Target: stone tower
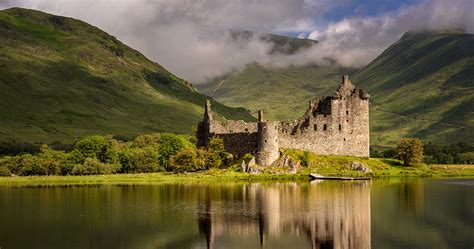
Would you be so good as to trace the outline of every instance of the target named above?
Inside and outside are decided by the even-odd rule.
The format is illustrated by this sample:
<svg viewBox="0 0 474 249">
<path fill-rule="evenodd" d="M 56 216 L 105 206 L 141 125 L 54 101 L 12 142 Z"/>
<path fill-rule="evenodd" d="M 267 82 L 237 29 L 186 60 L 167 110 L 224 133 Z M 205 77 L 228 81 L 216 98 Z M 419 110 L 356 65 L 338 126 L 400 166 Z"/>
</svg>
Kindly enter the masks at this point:
<svg viewBox="0 0 474 249">
<path fill-rule="evenodd" d="M 204 147 L 208 144 L 211 134 L 210 135 L 211 124 L 213 120 L 211 108 L 211 104 L 210 100 L 206 100 L 204 111 L 204 117 L 203 122 L 198 123 L 197 132 L 197 145 L 200 147 Z"/>
<path fill-rule="evenodd" d="M 263 120 L 263 112 L 259 110 L 259 115 L 257 135 L 257 142 L 258 148 L 256 156 L 256 161 L 258 165 L 266 166 L 270 165 L 274 162 L 279 158 L 278 128 L 278 122 L 269 122 Z"/>
</svg>

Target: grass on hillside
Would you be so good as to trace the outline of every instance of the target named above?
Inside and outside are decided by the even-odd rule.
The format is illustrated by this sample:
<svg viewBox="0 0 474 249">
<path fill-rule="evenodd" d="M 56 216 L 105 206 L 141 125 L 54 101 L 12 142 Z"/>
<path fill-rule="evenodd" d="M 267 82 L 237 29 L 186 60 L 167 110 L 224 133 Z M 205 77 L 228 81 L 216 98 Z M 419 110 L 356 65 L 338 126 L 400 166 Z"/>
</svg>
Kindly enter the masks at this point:
<svg viewBox="0 0 474 249">
<path fill-rule="evenodd" d="M 93 134 L 118 135 L 129 137 L 147 133 L 159 132 L 192 133 L 196 125 L 202 118 L 203 106 L 207 97 L 195 91 L 188 83 L 169 72 L 160 65 L 149 60 L 137 51 L 127 46 L 103 31 L 79 20 L 51 15 L 38 11 L 14 8 L 0 11 L 0 141 L 19 141 L 33 143 L 59 141 L 63 143 L 69 143 L 80 137 Z M 230 108 L 213 101 L 214 110 L 218 118 L 255 120 L 244 108 Z"/>
<path fill-rule="evenodd" d="M 255 114 L 259 110 L 264 110 L 266 119 L 279 121 L 288 120 L 294 120 L 303 115 L 308 106 L 308 100 L 318 99 L 335 91 L 340 82 L 341 76 L 354 71 L 353 69 L 330 67 L 308 66 L 281 68 L 276 68 L 268 67 L 256 64 L 250 64 L 242 71 L 234 73 L 208 84 L 199 86 L 201 92 L 213 97 L 217 100 L 230 106 L 242 106 L 250 110 Z"/>
<path fill-rule="evenodd" d="M 371 93 L 371 128 L 373 136 L 373 144 L 382 145 L 394 144 L 401 137 L 419 137 L 427 141 L 432 141 L 440 143 L 450 143 L 461 141 L 470 143 L 474 142 L 474 135 L 471 131 L 474 127 L 474 85 L 472 79 L 474 68 L 474 35 L 461 33 L 456 31 L 448 32 L 409 33 L 405 35 L 366 67 L 354 75 L 353 79 Z"/>
</svg>

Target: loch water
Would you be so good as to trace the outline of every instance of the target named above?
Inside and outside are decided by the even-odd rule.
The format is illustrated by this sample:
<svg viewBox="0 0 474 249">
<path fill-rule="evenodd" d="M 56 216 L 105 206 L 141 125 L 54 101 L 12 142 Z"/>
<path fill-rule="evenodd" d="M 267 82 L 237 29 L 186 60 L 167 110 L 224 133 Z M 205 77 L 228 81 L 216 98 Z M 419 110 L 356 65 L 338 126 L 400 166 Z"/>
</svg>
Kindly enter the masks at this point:
<svg viewBox="0 0 474 249">
<path fill-rule="evenodd" d="M 0 186 L 0 249 L 23 248 L 231 248 L 388 248 L 474 248 L 474 179 L 392 179 L 346 182 L 338 181 L 237 183 L 190 183 L 135 185 L 44 186 L 38 187 Z"/>
</svg>

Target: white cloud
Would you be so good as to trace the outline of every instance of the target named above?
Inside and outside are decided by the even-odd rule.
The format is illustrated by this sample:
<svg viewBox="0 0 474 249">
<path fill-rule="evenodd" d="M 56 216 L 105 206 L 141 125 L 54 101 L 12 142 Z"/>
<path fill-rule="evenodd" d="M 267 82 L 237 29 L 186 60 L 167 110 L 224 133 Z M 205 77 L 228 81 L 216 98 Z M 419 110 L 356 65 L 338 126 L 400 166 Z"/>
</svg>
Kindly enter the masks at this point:
<svg viewBox="0 0 474 249">
<path fill-rule="evenodd" d="M 282 66 L 290 64 L 325 63 L 329 57 L 344 66 L 363 66 L 396 40 L 408 29 L 432 29 L 458 27 L 473 32 L 473 0 L 427 0 L 411 6 L 406 6 L 395 12 L 385 13 L 375 17 L 346 18 L 338 22 L 328 24 L 323 19 L 323 15 L 333 8 L 350 0 L 200 0 L 18 0 L 0 1 L 0 8 L 18 6 L 37 9 L 61 15 L 71 16 L 88 22 L 105 30 L 180 76 L 194 82 L 201 82 L 208 78 L 238 69 L 251 62 Z M 279 55 L 269 55 L 270 45 L 257 39 L 246 42 L 239 41 L 234 42 L 225 31 L 229 29 L 242 29 L 263 32 L 293 32 L 309 34 L 308 38 L 320 40 L 319 45 L 291 56 Z"/>
<path fill-rule="evenodd" d="M 284 66 L 291 65 L 301 65 L 309 63 L 327 63 L 327 58 L 331 58 L 339 65 L 351 67 L 361 67 L 366 65 L 385 49 L 397 40 L 407 31 L 412 30 L 416 31 L 460 28 L 469 33 L 474 33 L 474 0 L 452 0 L 448 1 L 438 0 L 422 1 L 415 5 L 403 7 L 396 11 L 373 17 L 360 17 L 346 18 L 340 21 L 328 24 L 324 29 L 311 31 L 307 38 L 319 40 L 319 44 L 307 50 L 302 51 L 295 55 L 277 58 L 273 58 L 269 63 L 273 65 Z"/>
<path fill-rule="evenodd" d="M 42 10 L 56 14 L 74 17 L 95 25 L 117 37 L 127 44 L 139 50 L 151 59 L 156 61 L 180 76 L 192 81 L 202 81 L 209 77 L 214 77 L 241 67 L 252 61 L 258 61 L 267 56 L 269 45 L 256 40 L 246 43 L 233 43 L 224 31 L 231 29 L 243 29 L 264 32 L 291 27 L 303 31 L 314 29 L 308 17 L 308 4 L 303 0 L 230 0 L 226 1 L 216 0 L 197 1 L 193 0 L 90 0 L 13 0 L 4 2 L 0 7 L 18 6 Z M 311 6 L 318 6 L 317 2 L 311 2 Z"/>
</svg>

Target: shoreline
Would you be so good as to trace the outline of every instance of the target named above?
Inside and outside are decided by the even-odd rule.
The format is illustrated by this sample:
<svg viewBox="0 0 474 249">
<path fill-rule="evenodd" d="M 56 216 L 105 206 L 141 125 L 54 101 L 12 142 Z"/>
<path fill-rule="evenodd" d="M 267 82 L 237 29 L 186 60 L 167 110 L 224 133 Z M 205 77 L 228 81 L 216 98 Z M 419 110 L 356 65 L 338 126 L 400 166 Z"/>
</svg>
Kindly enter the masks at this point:
<svg viewBox="0 0 474 249">
<path fill-rule="evenodd" d="M 70 176 L 22 176 L 0 177 L 0 187 L 9 186 L 44 186 L 79 185 L 104 185 L 135 184 L 152 184 L 175 183 L 233 183 L 268 182 L 276 181 L 281 182 L 289 181 L 296 182 L 310 182 L 309 174 L 311 169 L 303 169 L 300 173 L 296 174 L 276 173 L 278 174 L 264 173 L 253 175 L 248 173 L 238 172 L 232 169 L 217 169 L 190 173 L 153 173 L 123 174 Z M 474 165 L 432 165 L 426 166 L 405 168 L 401 167 L 393 167 L 383 170 L 375 170 L 371 173 L 363 173 L 355 171 L 333 172 L 326 172 L 321 169 L 317 172 L 326 176 L 368 177 L 375 179 L 428 178 L 474 178 Z"/>
</svg>

